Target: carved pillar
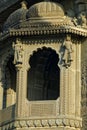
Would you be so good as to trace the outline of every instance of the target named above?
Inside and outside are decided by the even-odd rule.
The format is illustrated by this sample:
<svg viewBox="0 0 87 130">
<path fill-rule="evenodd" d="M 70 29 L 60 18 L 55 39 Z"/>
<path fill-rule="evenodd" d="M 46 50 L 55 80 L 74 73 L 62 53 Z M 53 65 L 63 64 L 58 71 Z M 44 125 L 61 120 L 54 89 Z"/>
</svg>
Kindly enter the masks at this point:
<svg viewBox="0 0 87 130">
<path fill-rule="evenodd" d="M 60 55 L 60 61 L 61 65 L 60 63 L 61 69 L 61 75 L 60 80 L 61 78 L 60 84 L 61 82 L 60 87 L 60 91 L 61 107 L 61 114 L 64 115 L 72 115 L 74 114 L 75 116 L 75 80 L 74 71 L 72 71 L 71 67 L 72 69 L 73 60 L 72 56 L 73 52 L 73 47 L 71 39 L 71 36 L 70 35 L 66 35 L 66 37 L 62 45 L 61 44 Z"/>
<path fill-rule="evenodd" d="M 16 66 L 17 70 L 17 75 L 16 88 L 16 93 L 17 91 L 16 96 L 16 115 L 17 117 L 21 117 L 22 115 L 22 95 L 23 91 L 22 86 L 23 88 L 22 83 L 23 82 L 22 75 L 22 68 L 19 64 L 19 66 Z"/>
<path fill-rule="evenodd" d="M 17 82 L 16 87 L 17 94 L 15 95 L 17 95 L 16 104 L 16 116 L 19 117 L 24 117 L 26 114 L 26 109 L 25 111 L 26 107 L 23 107 L 27 105 L 24 103 L 26 103 L 27 89 L 27 71 L 28 67 L 26 67 L 26 62 L 25 64 L 24 62 L 25 65 L 21 66 L 22 65 L 16 65 L 17 71 L 17 80 L 16 84 Z"/>
<path fill-rule="evenodd" d="M 70 101 L 69 97 L 69 93 L 70 89 L 69 91 L 70 88 L 69 83 L 69 69 L 67 69 L 64 67 L 62 67 L 61 70 L 61 75 L 60 76 L 61 80 L 60 83 L 61 81 L 60 88 L 60 94 L 61 106 L 60 110 L 62 115 L 67 115 L 65 116 L 69 115 L 69 99 Z"/>
<path fill-rule="evenodd" d="M 17 72 L 16 87 L 16 116 L 19 118 L 24 116 L 25 114 L 25 109 L 24 111 L 25 107 L 24 108 L 25 105 L 26 91 L 26 81 L 27 77 L 26 79 L 27 75 L 27 72 L 26 67 L 23 66 L 25 66 L 24 61 L 24 50 L 23 45 L 19 39 L 18 38 L 14 44 L 13 43 L 14 53 L 14 63 L 16 67 Z"/>
<path fill-rule="evenodd" d="M 81 115 L 81 44 L 76 44 L 76 78 L 75 91 L 75 100 L 76 98 L 75 105 L 75 115 L 78 117 L 82 116 Z"/>
<path fill-rule="evenodd" d="M 64 115 L 65 111 L 64 109 L 65 107 L 64 101 L 65 97 L 65 94 L 64 96 L 65 92 L 64 79 L 64 74 L 63 76 L 64 72 L 63 74 L 64 70 L 64 67 L 60 67 L 60 114 L 63 115 Z"/>
<path fill-rule="evenodd" d="M 27 109 L 23 106 L 27 105 L 24 103 L 26 103 L 27 93 L 27 69 L 25 68 L 23 68 L 21 72 L 21 84 L 22 94 L 21 92 L 22 96 L 21 94 L 21 100 L 22 104 L 20 104 L 22 109 L 21 111 L 21 115 L 24 117 L 26 114 L 25 109 Z"/>
</svg>

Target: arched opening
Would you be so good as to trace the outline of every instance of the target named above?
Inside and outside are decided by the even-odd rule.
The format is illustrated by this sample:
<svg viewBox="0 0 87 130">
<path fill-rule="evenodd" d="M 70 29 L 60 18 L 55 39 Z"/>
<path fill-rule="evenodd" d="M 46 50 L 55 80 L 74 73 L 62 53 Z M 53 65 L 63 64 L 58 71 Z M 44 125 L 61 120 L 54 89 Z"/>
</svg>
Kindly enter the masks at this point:
<svg viewBox="0 0 87 130">
<path fill-rule="evenodd" d="M 4 82 L 4 87 L 3 102 L 3 108 L 5 108 L 14 104 L 15 104 L 16 100 L 16 72 L 15 67 L 13 63 L 13 55 L 8 61 L 6 66 L 5 69 L 5 82 L 4 80 L 5 84 Z"/>
<path fill-rule="evenodd" d="M 31 68 L 29 69 L 27 79 L 27 96 L 28 100 L 32 101 L 39 100 L 56 100 L 60 95 L 60 70 L 58 66 L 58 64 L 59 58 L 57 53 L 56 55 L 56 52 L 50 48 L 43 47 L 42 49 L 38 49 L 37 51 L 33 52 L 33 54 L 30 58 L 29 63 Z"/>
</svg>

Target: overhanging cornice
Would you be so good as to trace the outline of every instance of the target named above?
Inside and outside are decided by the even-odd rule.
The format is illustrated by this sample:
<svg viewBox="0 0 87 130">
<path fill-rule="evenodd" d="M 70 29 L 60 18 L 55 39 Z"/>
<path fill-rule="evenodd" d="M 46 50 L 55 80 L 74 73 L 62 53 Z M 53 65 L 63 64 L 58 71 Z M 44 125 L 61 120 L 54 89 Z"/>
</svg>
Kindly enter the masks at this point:
<svg viewBox="0 0 87 130">
<path fill-rule="evenodd" d="M 8 38 L 9 37 L 13 37 L 28 36 L 36 36 L 41 35 L 39 36 L 43 35 L 41 36 L 46 35 L 54 35 L 60 34 L 64 33 L 62 34 L 66 33 L 65 34 L 69 33 L 74 34 L 80 36 L 87 37 L 87 30 L 83 28 L 79 27 L 78 27 L 67 25 L 66 26 L 64 25 L 58 26 L 60 25 L 56 26 L 58 25 L 54 26 L 51 26 L 51 25 L 47 27 L 40 29 L 42 28 L 26 28 L 14 29 L 10 29 L 9 31 L 2 33 L 0 37 L 0 41 L 2 41 Z"/>
</svg>

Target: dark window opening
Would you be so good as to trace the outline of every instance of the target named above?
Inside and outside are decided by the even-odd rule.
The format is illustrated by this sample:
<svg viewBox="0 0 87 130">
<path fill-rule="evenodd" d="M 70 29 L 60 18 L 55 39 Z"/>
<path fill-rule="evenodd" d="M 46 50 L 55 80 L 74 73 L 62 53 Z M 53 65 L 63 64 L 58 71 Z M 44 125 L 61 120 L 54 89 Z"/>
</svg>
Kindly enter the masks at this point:
<svg viewBox="0 0 87 130">
<path fill-rule="evenodd" d="M 27 81 L 27 96 L 28 100 L 32 101 L 39 100 L 56 100 L 60 95 L 60 70 L 58 66 L 58 64 L 59 58 L 57 53 L 56 55 L 56 52 L 50 48 L 47 48 L 43 47 L 42 49 L 38 49 L 38 50 L 34 52 L 30 59 L 29 63 L 31 67 L 28 72 Z"/>
</svg>

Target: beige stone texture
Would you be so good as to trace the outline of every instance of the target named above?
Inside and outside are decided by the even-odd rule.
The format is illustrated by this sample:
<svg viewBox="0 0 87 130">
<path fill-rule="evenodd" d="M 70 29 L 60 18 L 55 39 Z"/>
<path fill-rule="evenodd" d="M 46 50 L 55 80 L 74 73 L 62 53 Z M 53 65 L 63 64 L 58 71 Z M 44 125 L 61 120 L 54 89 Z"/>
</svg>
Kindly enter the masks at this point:
<svg viewBox="0 0 87 130">
<path fill-rule="evenodd" d="M 0 130 L 86 130 L 87 128 L 86 124 L 87 120 L 87 83 L 86 79 L 87 77 L 86 73 L 87 69 L 86 61 L 87 61 L 86 55 L 87 51 L 87 44 L 86 46 L 87 38 L 87 11 L 86 4 L 85 0 L 82 7 L 81 2 L 77 1 L 77 2 L 71 0 L 69 1 L 65 2 L 44 1 L 33 4 L 29 7 L 29 2 L 26 6 L 26 2 L 22 2 L 22 7 L 18 9 L 19 5 L 13 10 L 11 12 L 7 19 L 4 20 L 1 24 L 2 27 L 0 33 Z M 13 5 L 14 4 L 10 5 L 10 9 Z M 2 12 L 0 16 L 3 16 Z M 8 11 L 9 8 L 6 6 Z M 69 2 L 69 5 L 66 3 Z M 3 6 L 4 12 L 5 10 Z"/>
</svg>

